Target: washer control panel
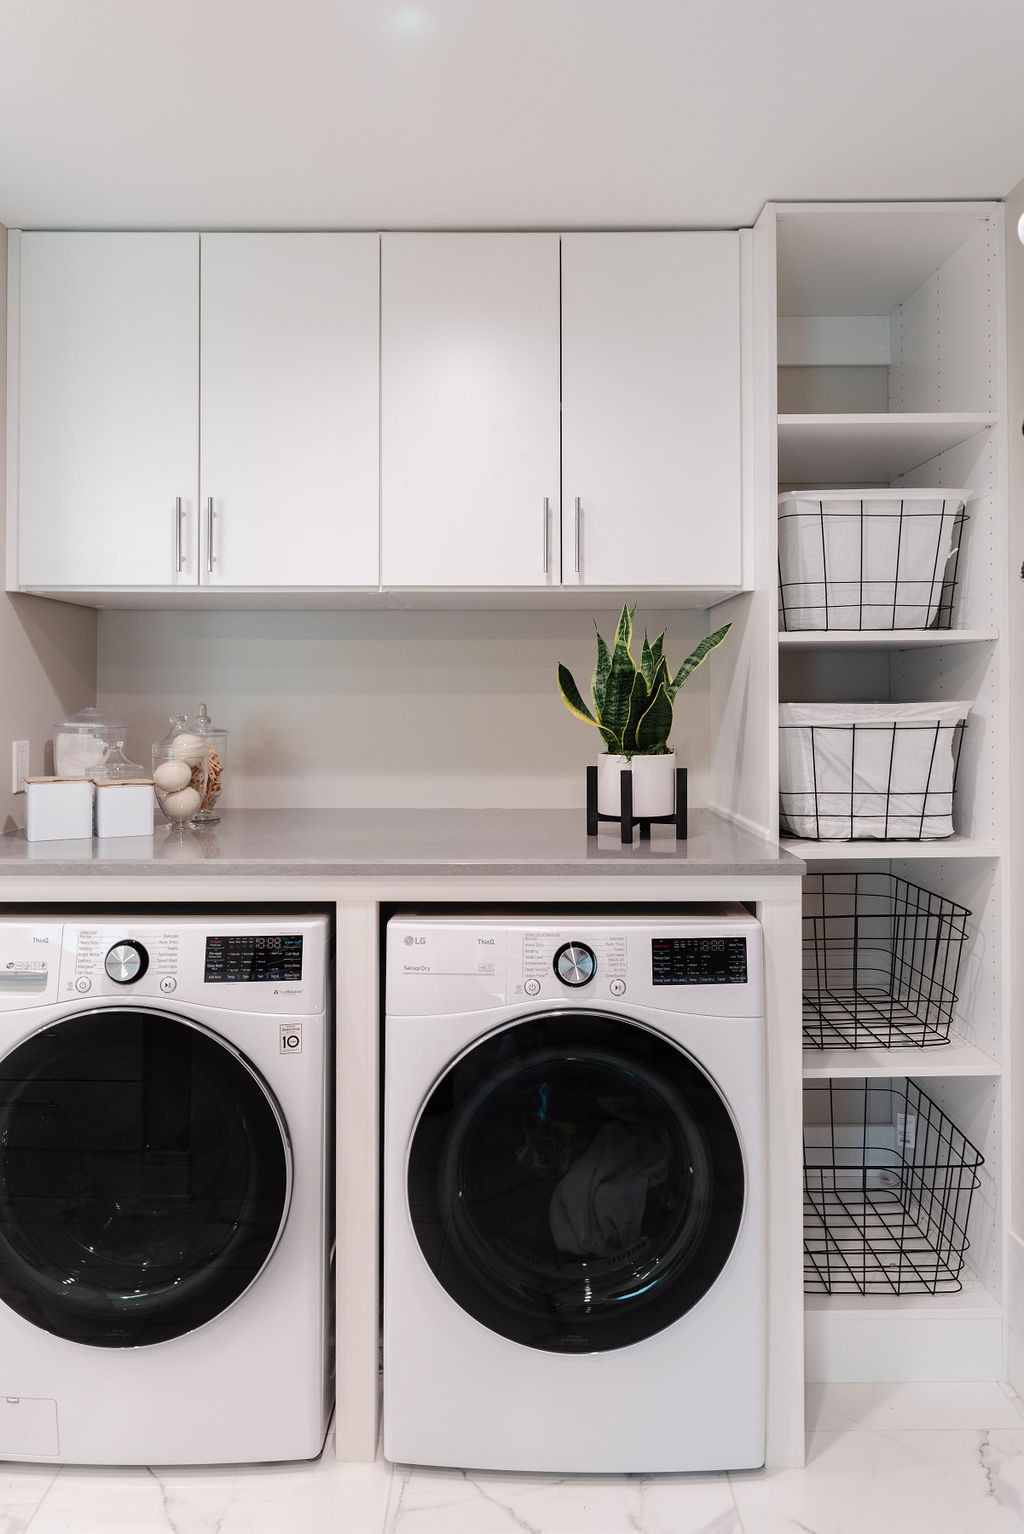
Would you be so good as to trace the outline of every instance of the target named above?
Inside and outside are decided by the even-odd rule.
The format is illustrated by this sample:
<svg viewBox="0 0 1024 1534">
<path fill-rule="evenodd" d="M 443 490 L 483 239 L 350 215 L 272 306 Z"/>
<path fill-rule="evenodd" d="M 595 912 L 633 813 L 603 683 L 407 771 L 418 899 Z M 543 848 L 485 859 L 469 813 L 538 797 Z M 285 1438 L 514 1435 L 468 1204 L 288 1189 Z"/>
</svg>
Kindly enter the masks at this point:
<svg viewBox="0 0 1024 1534">
<path fill-rule="evenodd" d="M 293 916 L 181 916 L 165 919 L 135 915 L 94 919 L 65 917 L 39 921 L 0 918 L 0 1014 L 59 1002 L 140 1004 L 173 1001 L 254 1014 L 317 1015 L 327 1007 L 328 921 L 317 913 L 299 913 Z"/>
<path fill-rule="evenodd" d="M 686 936 L 653 937 L 651 941 L 651 978 L 654 986 L 722 984 L 745 984 L 747 980 L 747 943 L 745 935 L 687 937 Z"/>
</svg>

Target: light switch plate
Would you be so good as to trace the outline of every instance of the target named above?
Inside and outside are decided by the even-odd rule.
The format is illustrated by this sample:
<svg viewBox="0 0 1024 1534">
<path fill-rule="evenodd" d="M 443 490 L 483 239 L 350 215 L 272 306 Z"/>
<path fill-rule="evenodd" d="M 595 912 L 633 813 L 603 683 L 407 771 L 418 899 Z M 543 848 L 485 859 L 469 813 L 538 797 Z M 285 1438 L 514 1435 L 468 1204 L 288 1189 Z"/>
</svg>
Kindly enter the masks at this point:
<svg viewBox="0 0 1024 1534">
<path fill-rule="evenodd" d="M 11 793 L 21 793 L 25 792 L 24 778 L 29 774 L 29 744 L 27 740 L 12 742 L 11 775 Z"/>
</svg>

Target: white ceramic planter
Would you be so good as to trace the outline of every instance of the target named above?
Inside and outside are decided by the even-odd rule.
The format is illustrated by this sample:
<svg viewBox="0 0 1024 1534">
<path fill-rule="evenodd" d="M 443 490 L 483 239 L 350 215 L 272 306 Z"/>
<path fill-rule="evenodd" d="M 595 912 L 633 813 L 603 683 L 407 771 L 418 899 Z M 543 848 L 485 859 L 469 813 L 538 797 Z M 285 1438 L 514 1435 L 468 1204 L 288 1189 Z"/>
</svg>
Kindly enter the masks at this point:
<svg viewBox="0 0 1024 1534">
<path fill-rule="evenodd" d="M 617 817 L 621 814 L 620 780 L 623 769 L 632 770 L 633 815 L 637 818 L 669 816 L 675 814 L 676 758 L 673 752 L 660 755 L 641 755 L 630 758 L 606 754 L 598 757 L 598 813 Z"/>
</svg>

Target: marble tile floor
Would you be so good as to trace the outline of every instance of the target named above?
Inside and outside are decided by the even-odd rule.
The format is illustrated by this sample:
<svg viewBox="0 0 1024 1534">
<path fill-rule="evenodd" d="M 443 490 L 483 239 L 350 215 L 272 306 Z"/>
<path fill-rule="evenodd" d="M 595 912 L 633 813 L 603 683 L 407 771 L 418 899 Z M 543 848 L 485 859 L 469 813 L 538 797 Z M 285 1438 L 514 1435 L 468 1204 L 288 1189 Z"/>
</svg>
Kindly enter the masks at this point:
<svg viewBox="0 0 1024 1534">
<path fill-rule="evenodd" d="M 1024 1533 L 1024 1406 L 1005 1386 L 993 1385 L 854 1385 L 809 1387 L 807 1464 L 799 1470 L 694 1476 L 584 1478 L 476 1473 L 337 1463 L 331 1443 L 320 1461 L 307 1465 L 201 1469 L 90 1469 L 0 1465 L 0 1534 L 995 1534 Z"/>
</svg>

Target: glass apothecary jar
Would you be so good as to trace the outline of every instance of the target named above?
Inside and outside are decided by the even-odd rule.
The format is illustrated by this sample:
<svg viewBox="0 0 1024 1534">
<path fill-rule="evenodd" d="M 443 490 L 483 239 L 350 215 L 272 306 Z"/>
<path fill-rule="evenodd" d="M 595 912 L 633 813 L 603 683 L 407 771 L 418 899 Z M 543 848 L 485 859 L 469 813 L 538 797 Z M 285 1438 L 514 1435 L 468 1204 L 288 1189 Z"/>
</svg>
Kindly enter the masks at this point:
<svg viewBox="0 0 1024 1534">
<path fill-rule="evenodd" d="M 122 753 L 128 726 L 114 716 L 94 707 L 89 707 L 55 724 L 53 741 L 54 775 L 60 777 L 87 777 L 100 778 L 108 776 L 107 763 L 112 751 Z"/>
<path fill-rule="evenodd" d="M 188 730 L 207 744 L 207 784 L 201 808 L 194 818 L 197 824 L 215 823 L 221 820 L 217 807 L 221 794 L 223 774 L 227 758 L 227 730 L 217 727 L 212 721 L 206 703 L 202 703 L 197 714 L 188 721 Z"/>
<path fill-rule="evenodd" d="M 201 738 L 188 730 L 185 715 L 171 718 L 169 733 L 152 747 L 153 782 L 158 807 L 167 820 L 182 827 L 193 825 L 201 809 L 207 786 L 207 745 Z"/>
</svg>

